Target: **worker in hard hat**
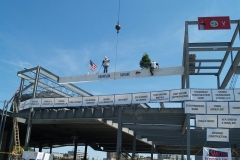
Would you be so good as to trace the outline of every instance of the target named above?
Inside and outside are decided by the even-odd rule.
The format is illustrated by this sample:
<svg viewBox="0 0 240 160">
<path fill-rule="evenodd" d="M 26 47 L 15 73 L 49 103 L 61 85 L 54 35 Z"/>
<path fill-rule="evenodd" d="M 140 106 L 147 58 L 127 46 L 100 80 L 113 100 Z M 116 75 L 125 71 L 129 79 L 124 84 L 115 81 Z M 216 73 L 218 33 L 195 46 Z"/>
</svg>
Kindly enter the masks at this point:
<svg viewBox="0 0 240 160">
<path fill-rule="evenodd" d="M 152 61 L 150 65 L 150 71 L 151 75 L 154 75 L 153 72 L 155 69 L 159 69 L 159 64 L 157 62 L 153 61 Z"/>
<path fill-rule="evenodd" d="M 104 72 L 102 73 L 107 73 L 108 72 L 108 68 L 110 61 L 105 55 L 103 62 L 102 60 L 102 65 L 104 68 Z"/>
</svg>

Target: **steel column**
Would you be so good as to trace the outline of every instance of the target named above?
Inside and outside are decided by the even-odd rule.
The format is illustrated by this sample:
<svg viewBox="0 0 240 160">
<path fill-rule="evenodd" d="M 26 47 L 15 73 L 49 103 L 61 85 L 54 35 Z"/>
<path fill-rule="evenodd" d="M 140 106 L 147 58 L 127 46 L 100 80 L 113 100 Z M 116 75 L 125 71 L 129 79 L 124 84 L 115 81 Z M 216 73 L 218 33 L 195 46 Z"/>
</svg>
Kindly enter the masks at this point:
<svg viewBox="0 0 240 160">
<path fill-rule="evenodd" d="M 117 140 L 117 148 L 116 157 L 117 155 L 116 159 L 119 160 L 121 155 L 122 138 L 122 110 L 123 110 L 121 105 L 118 109 L 118 125 Z"/>
<path fill-rule="evenodd" d="M 187 160 L 190 160 L 190 114 L 187 114 Z"/>
<path fill-rule="evenodd" d="M 134 131 L 133 134 L 133 142 L 132 155 L 132 159 L 136 158 L 135 157 L 136 149 L 136 131 Z"/>
<path fill-rule="evenodd" d="M 34 83 L 33 96 L 34 99 L 36 96 L 37 89 L 39 76 L 40 72 L 40 68 L 38 65 L 37 69 Z"/>
<path fill-rule="evenodd" d="M 26 134 L 25 143 L 24 150 L 27 151 L 28 151 L 29 144 L 31 132 L 32 126 L 32 114 L 34 110 L 33 108 L 30 108 L 28 120 L 27 133 Z"/>
<path fill-rule="evenodd" d="M 74 155 L 73 160 L 76 160 L 77 150 L 77 145 L 78 143 L 76 138 L 74 141 Z"/>
<path fill-rule="evenodd" d="M 88 143 L 85 143 L 85 149 L 84 156 L 84 160 L 87 160 L 87 151 Z"/>
</svg>

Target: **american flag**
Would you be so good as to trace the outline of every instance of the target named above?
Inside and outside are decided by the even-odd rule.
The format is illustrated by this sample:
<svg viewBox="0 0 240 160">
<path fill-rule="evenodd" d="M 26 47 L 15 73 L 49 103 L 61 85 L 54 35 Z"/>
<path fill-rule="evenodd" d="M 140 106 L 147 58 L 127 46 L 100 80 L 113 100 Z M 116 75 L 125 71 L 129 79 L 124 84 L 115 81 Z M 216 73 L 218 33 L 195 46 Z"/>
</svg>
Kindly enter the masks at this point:
<svg viewBox="0 0 240 160">
<path fill-rule="evenodd" d="M 94 71 L 93 72 L 97 69 L 97 65 L 90 60 L 90 62 L 89 66 L 90 70 Z"/>
</svg>

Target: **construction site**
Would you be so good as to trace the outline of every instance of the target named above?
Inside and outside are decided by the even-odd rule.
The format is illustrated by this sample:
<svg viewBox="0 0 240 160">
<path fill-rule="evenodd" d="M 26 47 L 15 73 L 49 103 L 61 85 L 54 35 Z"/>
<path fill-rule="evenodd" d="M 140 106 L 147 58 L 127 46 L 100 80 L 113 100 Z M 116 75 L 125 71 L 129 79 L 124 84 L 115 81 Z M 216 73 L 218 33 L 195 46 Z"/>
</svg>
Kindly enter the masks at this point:
<svg viewBox="0 0 240 160">
<path fill-rule="evenodd" d="M 177 159 L 184 159 L 184 155 L 190 160 L 190 156 L 194 155 L 196 160 L 203 158 L 203 147 L 220 148 L 231 148 L 231 158 L 237 160 L 240 153 L 240 113 L 238 109 L 240 105 L 240 90 L 235 87 L 240 70 L 239 64 L 240 60 L 240 47 L 236 45 L 235 41 L 239 33 L 240 20 L 230 20 L 230 25 L 235 25 L 234 32 L 231 39 L 227 42 L 205 42 L 193 43 L 189 42 L 189 37 L 188 28 L 192 25 L 199 25 L 198 21 L 185 21 L 184 44 L 182 58 L 182 66 L 178 66 L 167 68 L 160 68 L 155 74 L 154 78 L 160 78 L 164 76 L 178 75 L 181 79 L 181 89 L 175 89 L 164 91 L 141 93 L 131 93 L 119 95 L 109 95 L 103 96 L 93 95 L 75 85 L 71 82 L 87 81 L 94 81 L 101 78 L 101 80 L 109 80 L 109 77 L 118 80 L 125 78 L 140 78 L 151 77 L 148 70 L 138 70 L 119 72 L 65 77 L 61 77 L 40 66 L 22 70 L 17 73 L 19 79 L 20 85 L 9 101 L 4 101 L 3 109 L 1 111 L 0 145 L 1 149 L 0 159 L 4 160 L 17 159 L 22 159 L 22 154 L 32 148 L 39 148 L 39 153 L 44 149 L 50 149 L 50 154 L 53 148 L 65 146 L 73 146 L 74 140 L 74 160 L 76 160 L 77 146 L 85 146 L 84 156 L 84 160 L 87 158 L 87 148 L 89 145 L 92 149 L 108 153 L 116 153 L 116 159 L 136 159 L 135 154 L 150 153 L 151 155 L 150 159 L 153 159 L 153 154 L 166 155 L 180 155 Z M 190 76 L 198 76 L 200 80 L 202 76 L 212 76 L 216 77 L 216 85 L 209 89 L 196 88 L 191 89 Z M 208 140 L 210 136 L 206 136 L 208 130 L 213 128 L 225 133 L 228 139 L 223 141 L 213 140 Z M 197 55 L 203 52 L 220 52 L 225 53 L 223 57 L 218 56 L 212 59 L 199 59 Z M 226 75 L 221 82 L 219 78 L 228 58 L 231 58 L 231 64 Z M 164 104 L 169 102 L 182 104 L 182 108 L 168 107 L 166 108 Z M 159 103 L 159 108 L 151 108 L 147 103 Z M 143 77 L 136 75 L 139 71 Z M 124 77 L 119 75 L 127 75 L 130 77 Z M 224 109 L 215 109 L 216 106 Z M 204 106 L 206 110 L 201 110 Z M 210 124 L 206 122 L 215 122 Z"/>
</svg>

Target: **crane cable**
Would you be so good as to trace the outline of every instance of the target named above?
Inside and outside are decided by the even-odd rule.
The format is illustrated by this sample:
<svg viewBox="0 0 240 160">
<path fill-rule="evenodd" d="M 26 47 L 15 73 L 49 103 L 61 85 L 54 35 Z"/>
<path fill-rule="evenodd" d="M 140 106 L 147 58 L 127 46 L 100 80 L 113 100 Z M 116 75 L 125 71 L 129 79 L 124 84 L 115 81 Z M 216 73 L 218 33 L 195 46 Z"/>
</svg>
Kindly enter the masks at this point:
<svg viewBox="0 0 240 160">
<path fill-rule="evenodd" d="M 119 4 L 117 5 L 119 5 L 118 12 L 118 21 L 116 26 L 115 27 L 116 31 L 117 29 L 117 37 L 116 48 L 116 52 L 115 65 L 115 73 L 116 71 L 117 58 L 118 50 L 118 35 L 119 31 L 121 28 L 119 21 L 120 13 L 120 0 L 119 0 Z"/>
</svg>

